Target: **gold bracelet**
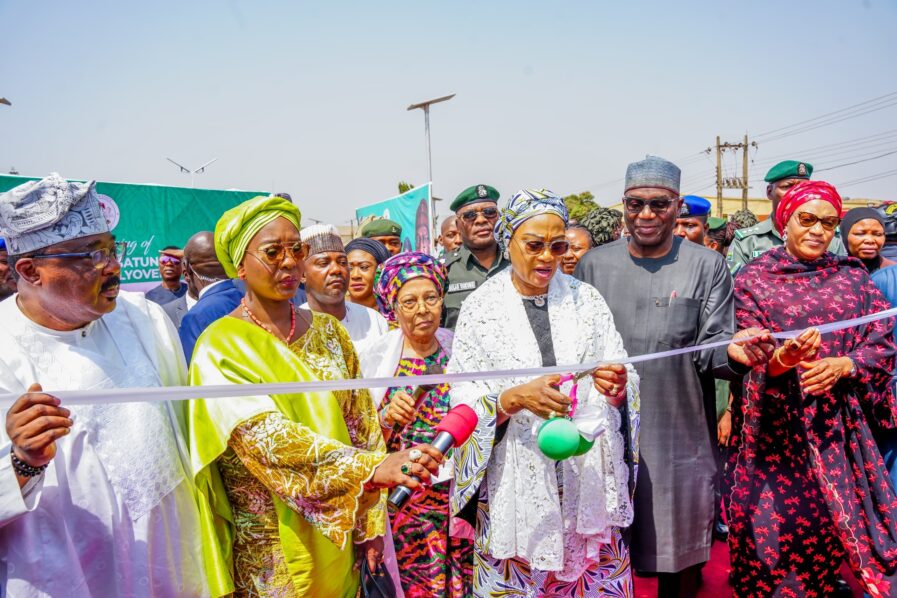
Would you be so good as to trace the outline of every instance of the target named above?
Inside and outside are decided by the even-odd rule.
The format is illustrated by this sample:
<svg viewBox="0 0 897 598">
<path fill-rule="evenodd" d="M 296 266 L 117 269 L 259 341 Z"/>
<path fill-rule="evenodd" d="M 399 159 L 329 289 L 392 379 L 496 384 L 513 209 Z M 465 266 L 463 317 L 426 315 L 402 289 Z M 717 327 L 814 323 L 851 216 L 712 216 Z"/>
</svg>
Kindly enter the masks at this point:
<svg viewBox="0 0 897 598">
<path fill-rule="evenodd" d="M 507 411 L 502 404 L 501 400 L 502 394 L 499 394 L 496 400 L 496 407 L 498 412 L 508 418 L 512 418 L 512 414 Z"/>
<path fill-rule="evenodd" d="M 783 362 L 781 358 L 781 353 L 785 350 L 780 348 L 774 351 L 773 357 L 773 361 L 778 363 L 781 367 L 787 370 L 793 369 L 796 365 L 789 366 Z"/>
</svg>

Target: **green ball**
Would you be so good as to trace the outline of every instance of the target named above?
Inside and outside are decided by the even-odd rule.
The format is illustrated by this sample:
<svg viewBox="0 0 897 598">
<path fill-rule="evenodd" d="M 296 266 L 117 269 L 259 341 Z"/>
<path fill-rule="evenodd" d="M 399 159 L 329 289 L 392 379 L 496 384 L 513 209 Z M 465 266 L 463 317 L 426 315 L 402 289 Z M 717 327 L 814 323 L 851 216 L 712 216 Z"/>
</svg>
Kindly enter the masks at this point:
<svg viewBox="0 0 897 598">
<path fill-rule="evenodd" d="M 575 424 L 570 419 L 563 417 L 557 417 L 544 422 L 540 427 L 537 437 L 538 447 L 548 458 L 559 461 L 566 459 L 574 455 L 580 446 L 580 436 Z"/>
<path fill-rule="evenodd" d="M 576 451 L 572 456 L 580 456 L 588 452 L 594 446 L 595 442 L 594 440 L 591 441 L 580 435 L 579 440 L 579 445 Z"/>
</svg>

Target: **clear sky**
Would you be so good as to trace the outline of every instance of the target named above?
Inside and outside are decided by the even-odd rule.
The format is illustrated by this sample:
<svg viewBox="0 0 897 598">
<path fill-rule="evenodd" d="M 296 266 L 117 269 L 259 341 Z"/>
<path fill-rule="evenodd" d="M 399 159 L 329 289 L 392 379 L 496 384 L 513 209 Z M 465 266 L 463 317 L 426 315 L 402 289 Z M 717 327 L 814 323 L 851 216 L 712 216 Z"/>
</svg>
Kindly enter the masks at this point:
<svg viewBox="0 0 897 598">
<path fill-rule="evenodd" d="M 0 0 L 0 94 L 14 103 L 0 108 L 0 168 L 37 176 L 57 170 L 63 177 L 188 186 L 190 181 L 164 158 L 194 167 L 216 156 L 218 161 L 197 177 L 197 186 L 290 192 L 307 216 L 339 224 L 349 220 L 357 206 L 394 196 L 398 180 L 425 183 L 427 172 L 422 113 L 404 110 L 411 103 L 454 92 L 458 97 L 432 109 L 434 187 L 436 195 L 450 199 L 466 186 L 490 182 L 506 197 L 519 187 L 547 187 L 563 194 L 591 190 L 606 205 L 619 200 L 626 164 L 651 152 L 679 162 L 684 172 L 683 192 L 713 193 L 713 163 L 697 153 L 713 143 L 717 134 L 732 142 L 897 92 L 897 3 L 893 0 L 786 0 L 646 2 L 401 1 L 367 2 L 180 1 L 126 2 Z M 762 196 L 764 170 L 779 156 L 809 160 L 820 169 L 897 150 L 897 104 L 835 124 L 780 138 L 771 133 L 752 155 L 753 196 Z M 897 153 L 818 174 L 837 185 L 897 170 Z M 897 199 L 897 175 L 843 186 L 846 196 Z M 731 155 L 726 170 L 736 175 Z"/>
</svg>

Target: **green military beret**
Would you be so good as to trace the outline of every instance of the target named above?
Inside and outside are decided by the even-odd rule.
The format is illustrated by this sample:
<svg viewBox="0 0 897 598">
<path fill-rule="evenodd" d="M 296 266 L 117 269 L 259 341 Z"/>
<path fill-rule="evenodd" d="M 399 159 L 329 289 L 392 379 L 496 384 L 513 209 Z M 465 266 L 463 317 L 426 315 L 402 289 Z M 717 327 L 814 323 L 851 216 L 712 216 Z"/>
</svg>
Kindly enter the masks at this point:
<svg viewBox="0 0 897 598">
<path fill-rule="evenodd" d="M 769 183 L 773 183 L 785 179 L 810 179 L 813 171 L 813 166 L 808 163 L 791 160 L 787 160 L 779 163 L 772 167 L 767 173 L 764 180 Z"/>
<path fill-rule="evenodd" d="M 725 227 L 728 221 L 724 218 L 716 217 L 708 217 L 708 224 L 709 230 L 716 230 Z"/>
<path fill-rule="evenodd" d="M 473 203 L 488 201 L 497 202 L 500 196 L 499 192 L 494 187 L 484 184 L 478 184 L 470 187 L 461 192 L 450 205 L 450 209 L 455 213 L 463 206 Z"/>
<path fill-rule="evenodd" d="M 359 232 L 359 236 L 366 238 L 386 236 L 401 236 L 402 232 L 402 227 L 397 223 L 388 219 L 383 218 L 376 219 L 364 225 Z"/>
</svg>

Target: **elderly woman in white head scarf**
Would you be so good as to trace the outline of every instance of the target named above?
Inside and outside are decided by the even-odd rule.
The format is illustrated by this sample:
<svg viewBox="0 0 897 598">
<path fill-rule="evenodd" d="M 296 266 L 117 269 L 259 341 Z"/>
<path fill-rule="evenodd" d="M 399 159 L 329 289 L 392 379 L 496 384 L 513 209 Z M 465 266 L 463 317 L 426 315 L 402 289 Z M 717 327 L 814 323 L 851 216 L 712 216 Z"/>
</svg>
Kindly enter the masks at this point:
<svg viewBox="0 0 897 598">
<path fill-rule="evenodd" d="M 582 380 L 575 415 L 569 387 L 556 375 L 458 383 L 452 386 L 452 406 L 463 403 L 475 408 L 480 420 L 472 437 L 455 454 L 455 487 L 452 498 L 453 510 L 475 524 L 474 596 L 573 596 L 630 595 L 633 589 L 627 550 L 619 531 L 632 522 L 631 488 L 635 478 L 638 430 L 638 377 L 632 366 L 604 365 Z M 567 248 L 565 233 L 568 215 L 562 199 L 547 190 L 523 190 L 511 197 L 494 231 L 512 266 L 487 281 L 464 302 L 460 313 L 449 372 L 534 368 L 570 364 L 573 372 L 583 369 L 575 364 L 620 360 L 627 355 L 608 308 L 597 290 L 557 270 Z M 538 431 L 544 421 L 570 415 L 587 448 L 568 458 L 547 456 Z"/>
</svg>

